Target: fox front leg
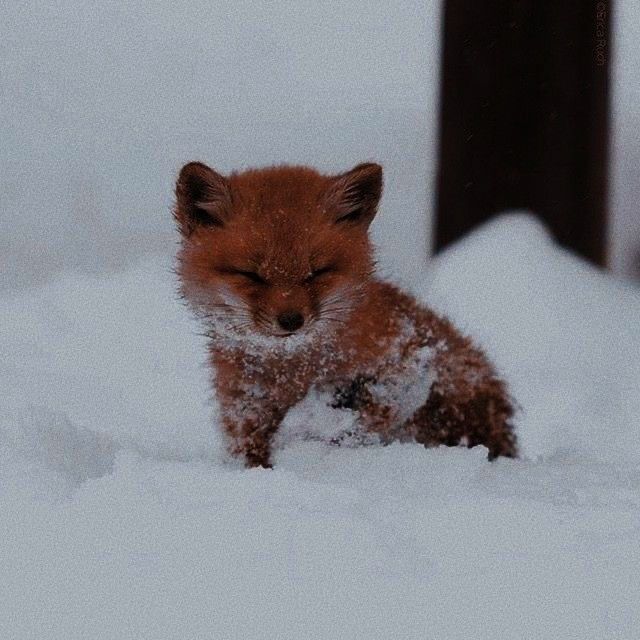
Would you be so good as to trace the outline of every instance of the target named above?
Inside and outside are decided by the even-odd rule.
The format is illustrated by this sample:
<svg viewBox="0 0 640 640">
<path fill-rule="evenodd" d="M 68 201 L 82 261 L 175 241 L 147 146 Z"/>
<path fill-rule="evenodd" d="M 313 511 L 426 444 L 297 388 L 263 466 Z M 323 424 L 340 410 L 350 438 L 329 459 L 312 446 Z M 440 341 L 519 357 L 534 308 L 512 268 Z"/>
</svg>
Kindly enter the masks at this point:
<svg viewBox="0 0 640 640">
<path fill-rule="evenodd" d="M 274 406 L 264 400 L 250 395 L 241 394 L 231 397 L 221 398 L 222 418 L 223 426 L 228 438 L 229 451 L 233 456 L 243 458 L 247 467 L 271 468 L 271 448 L 273 436 L 277 430 L 285 414 L 288 407 L 283 408 Z"/>
<path fill-rule="evenodd" d="M 215 353 L 213 360 L 216 373 L 215 380 L 216 393 L 221 409 L 222 425 L 228 439 L 229 451 L 233 455 L 244 459 L 248 467 L 271 467 L 271 453 L 273 437 L 289 409 L 305 396 L 309 388 L 309 372 L 303 368 L 292 370 L 288 363 L 282 364 L 275 359 L 267 360 L 249 359 L 243 353 L 235 354 Z"/>
<path fill-rule="evenodd" d="M 221 411 L 221 425 L 227 438 L 228 449 L 231 455 L 243 459 L 248 467 L 271 467 L 271 450 L 272 438 L 291 404 L 287 395 L 273 386 L 273 376 L 265 375 L 263 370 L 248 365 L 242 354 L 213 352 L 212 363 L 216 372 L 214 384 L 217 398 Z"/>
<path fill-rule="evenodd" d="M 218 368 L 217 395 L 221 409 L 222 425 L 227 436 L 230 454 L 243 459 L 248 467 L 271 467 L 271 453 L 273 437 L 289 409 L 304 396 L 306 389 L 301 385 L 276 383 L 277 376 L 261 376 L 255 373 L 249 377 L 246 370 Z"/>
</svg>

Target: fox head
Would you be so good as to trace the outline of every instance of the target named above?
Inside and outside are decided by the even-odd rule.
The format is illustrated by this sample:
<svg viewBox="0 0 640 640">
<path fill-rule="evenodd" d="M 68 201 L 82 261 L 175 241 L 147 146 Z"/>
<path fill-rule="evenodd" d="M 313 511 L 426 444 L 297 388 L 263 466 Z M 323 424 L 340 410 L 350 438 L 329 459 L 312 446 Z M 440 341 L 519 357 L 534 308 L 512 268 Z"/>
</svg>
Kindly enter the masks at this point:
<svg viewBox="0 0 640 640">
<path fill-rule="evenodd" d="M 382 168 L 376 164 L 362 164 L 341 175 L 326 176 L 310 168 L 284 166 L 250 170 L 225 176 L 197 161 L 183 167 L 177 180 L 174 216 L 182 238 L 178 259 L 178 272 L 184 297 L 197 312 L 228 333 L 238 336 L 259 336 L 282 342 L 295 334 L 301 337 L 334 329 L 345 323 L 349 313 L 362 297 L 374 268 L 368 228 L 376 213 L 382 190 Z"/>
</svg>

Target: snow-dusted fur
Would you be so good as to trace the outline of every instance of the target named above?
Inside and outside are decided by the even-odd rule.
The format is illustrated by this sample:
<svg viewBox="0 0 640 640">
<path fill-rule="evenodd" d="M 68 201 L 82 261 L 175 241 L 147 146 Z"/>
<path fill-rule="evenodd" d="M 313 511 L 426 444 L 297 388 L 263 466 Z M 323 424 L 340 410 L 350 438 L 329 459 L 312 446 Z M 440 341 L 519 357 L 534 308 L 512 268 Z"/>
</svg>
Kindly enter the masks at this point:
<svg viewBox="0 0 640 640">
<path fill-rule="evenodd" d="M 491 460 L 499 455 L 513 457 L 517 452 L 511 421 L 513 411 L 506 389 L 483 353 L 448 322 L 394 286 L 376 278 L 368 228 L 376 212 L 382 189 L 382 167 L 366 163 L 338 176 L 325 176 L 308 167 L 273 167 L 224 177 L 201 163 L 185 165 L 178 180 L 175 215 L 182 237 L 178 268 L 183 296 L 204 322 L 210 339 L 210 361 L 216 373 L 215 386 L 231 453 L 244 459 L 249 466 L 271 466 L 272 439 L 288 411 L 314 389 L 334 394 L 334 406 L 358 411 L 358 429 L 385 442 L 412 440 L 428 445 L 486 445 Z"/>
</svg>

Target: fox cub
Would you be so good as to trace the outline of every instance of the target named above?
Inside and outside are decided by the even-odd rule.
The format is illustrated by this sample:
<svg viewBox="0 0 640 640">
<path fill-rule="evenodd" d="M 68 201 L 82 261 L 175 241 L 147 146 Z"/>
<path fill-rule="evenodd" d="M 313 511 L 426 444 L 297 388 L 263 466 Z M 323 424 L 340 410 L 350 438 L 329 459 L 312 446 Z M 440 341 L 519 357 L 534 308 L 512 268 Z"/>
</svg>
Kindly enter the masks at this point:
<svg viewBox="0 0 640 640">
<path fill-rule="evenodd" d="M 360 428 L 384 441 L 413 440 L 426 445 L 486 445 L 490 458 L 518 455 L 511 421 L 513 410 L 504 384 L 482 352 L 448 322 L 394 286 L 376 278 L 368 228 L 375 215 L 382 191 L 382 167 L 364 163 L 345 173 L 331 177 L 306 167 L 283 166 L 237 172 L 225 177 L 200 162 L 184 165 L 177 182 L 174 216 L 182 238 L 176 266 L 185 300 L 205 323 L 210 340 L 210 361 L 216 373 L 214 382 L 231 454 L 242 458 L 248 466 L 271 466 L 271 441 L 287 411 L 313 387 L 332 392 L 336 406 L 357 410 Z"/>
</svg>

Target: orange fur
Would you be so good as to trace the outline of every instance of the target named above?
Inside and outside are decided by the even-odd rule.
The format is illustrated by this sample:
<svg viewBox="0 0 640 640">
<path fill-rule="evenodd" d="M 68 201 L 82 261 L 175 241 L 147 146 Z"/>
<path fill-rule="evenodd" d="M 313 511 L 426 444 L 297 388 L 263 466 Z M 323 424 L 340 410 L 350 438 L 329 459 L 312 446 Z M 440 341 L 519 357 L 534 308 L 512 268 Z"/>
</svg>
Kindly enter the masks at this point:
<svg viewBox="0 0 640 640">
<path fill-rule="evenodd" d="M 177 261 L 183 297 L 206 323 L 210 337 L 210 361 L 216 372 L 215 385 L 230 451 L 251 466 L 270 466 L 271 440 L 287 411 L 313 387 L 333 391 L 336 405 L 357 410 L 363 430 L 377 434 L 382 441 L 413 439 L 426 445 L 484 444 L 489 450 L 489 457 L 517 455 L 517 448 L 510 421 L 513 411 L 505 387 L 482 352 L 448 322 L 395 287 L 376 278 L 367 227 L 375 215 L 382 188 L 382 168 L 366 163 L 338 176 L 325 176 L 310 168 L 281 166 L 232 174 L 225 178 L 202 163 L 190 163 L 183 168 L 177 181 L 175 217 L 183 239 Z"/>
</svg>

